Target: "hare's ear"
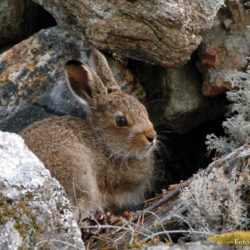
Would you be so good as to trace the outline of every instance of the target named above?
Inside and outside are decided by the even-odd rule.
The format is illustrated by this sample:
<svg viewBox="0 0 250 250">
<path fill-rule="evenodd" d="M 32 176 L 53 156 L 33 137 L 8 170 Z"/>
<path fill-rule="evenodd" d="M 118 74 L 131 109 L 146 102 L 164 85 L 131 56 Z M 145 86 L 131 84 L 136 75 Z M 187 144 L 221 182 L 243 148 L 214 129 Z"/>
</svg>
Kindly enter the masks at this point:
<svg viewBox="0 0 250 250">
<path fill-rule="evenodd" d="M 69 60 L 65 65 L 65 72 L 67 80 L 68 85 L 70 89 L 72 92 L 80 102 L 83 102 L 83 98 L 84 99 L 88 102 L 93 102 L 97 95 L 103 95 L 107 94 L 107 89 L 99 78 L 94 71 L 90 69 L 87 65 L 80 62 L 76 60 Z"/>
<path fill-rule="evenodd" d="M 88 52 L 89 60 L 90 67 L 93 68 L 104 84 L 107 87 L 108 93 L 115 91 L 120 91 L 120 88 L 113 76 L 112 72 L 105 57 L 100 51 L 96 49 L 93 49 Z"/>
</svg>

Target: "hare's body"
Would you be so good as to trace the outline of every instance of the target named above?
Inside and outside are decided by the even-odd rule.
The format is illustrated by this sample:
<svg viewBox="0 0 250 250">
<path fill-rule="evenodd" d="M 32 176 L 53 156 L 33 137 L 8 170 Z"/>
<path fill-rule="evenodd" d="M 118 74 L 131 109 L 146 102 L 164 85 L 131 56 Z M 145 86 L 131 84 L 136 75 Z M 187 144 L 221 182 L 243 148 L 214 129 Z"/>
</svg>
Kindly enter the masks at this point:
<svg viewBox="0 0 250 250">
<path fill-rule="evenodd" d="M 143 200 L 145 192 L 151 188 L 154 165 L 153 149 L 156 142 L 156 135 L 144 106 L 133 97 L 121 92 L 114 80 L 106 61 L 102 54 L 95 50 L 92 54 L 92 59 L 95 63 L 99 77 L 88 66 L 75 61 L 70 61 L 66 66 L 66 71 L 69 87 L 80 102 L 83 98 L 88 102 L 89 112 L 87 120 L 68 116 L 51 118 L 36 122 L 27 127 L 21 134 L 29 148 L 38 156 L 45 165 L 64 187 L 73 204 L 80 208 L 85 209 L 84 216 L 91 210 L 98 208 L 107 208 L 116 212 L 136 206 Z"/>
<path fill-rule="evenodd" d="M 84 119 L 66 116 L 62 117 L 50 118 L 40 121 L 34 123 L 20 133 L 27 145 L 38 157 L 65 188 L 74 205 L 79 205 L 82 201 L 84 209 L 98 208 L 108 208 L 116 212 L 125 208 L 133 207 L 141 202 L 144 197 L 145 191 L 150 189 L 151 183 L 151 178 L 153 171 L 154 160 L 152 155 L 143 160 L 128 160 L 114 159 L 109 157 L 109 152 L 100 146 L 103 142 L 96 136 L 88 123 Z"/>
</svg>

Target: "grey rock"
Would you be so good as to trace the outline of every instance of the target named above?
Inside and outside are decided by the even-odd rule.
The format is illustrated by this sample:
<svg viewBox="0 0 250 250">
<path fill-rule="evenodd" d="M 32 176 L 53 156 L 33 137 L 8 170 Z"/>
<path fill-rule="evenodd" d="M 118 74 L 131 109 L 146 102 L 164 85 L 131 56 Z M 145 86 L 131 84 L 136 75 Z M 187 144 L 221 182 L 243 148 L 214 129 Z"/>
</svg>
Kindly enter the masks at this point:
<svg viewBox="0 0 250 250">
<path fill-rule="evenodd" d="M 39 249 L 44 246 L 47 249 L 84 249 L 83 243 L 81 239 L 81 234 L 73 215 L 71 211 L 71 205 L 58 181 L 51 177 L 49 172 L 43 165 L 39 159 L 31 152 L 28 149 L 21 138 L 15 134 L 4 132 L 0 132 L 0 170 L 1 174 L 0 179 L 0 249 Z"/>
<path fill-rule="evenodd" d="M 0 47 L 4 46 L 4 49 L 9 46 L 9 45 L 20 41 L 24 38 L 38 31 L 39 29 L 49 25 L 49 23 L 54 26 L 55 22 L 52 17 L 52 16 L 37 4 L 36 4 L 30 0 L 1 0 L 0 3 Z M 43 22 L 41 22 L 40 18 L 44 18 Z"/>
<path fill-rule="evenodd" d="M 2 115 L 2 119 L 0 119 L 0 126 L 2 131 L 5 131 L 18 133 L 24 128 L 30 124 L 35 121 L 54 116 L 50 111 L 45 111 L 47 110 L 43 107 L 36 105 L 27 104 L 19 107 L 16 107 L 12 112 L 11 109 L 7 110 L 3 107 L 0 107 L 0 118 Z"/>
<path fill-rule="evenodd" d="M 133 1 L 126 1 L 122 0 L 114 1 L 105 0 L 101 1 L 95 0 L 77 0 L 73 2 L 68 0 L 33 0 L 37 3 L 43 6 L 47 11 L 51 13 L 56 20 L 59 26 L 71 33 L 77 40 L 83 40 L 86 36 L 87 41 L 97 48 L 113 52 L 121 56 L 157 65 L 175 67 L 183 65 L 189 58 L 191 54 L 197 47 L 201 41 L 201 35 L 203 31 L 211 27 L 214 18 L 218 10 L 224 1 L 222 0 L 201 0 L 177 1 L 173 0 L 167 1 L 158 0 L 150 1 L 139 0 Z"/>
<path fill-rule="evenodd" d="M 166 85 L 165 107 L 164 114 L 160 113 L 159 115 L 158 123 L 167 125 L 167 127 L 179 133 L 184 133 L 196 127 L 201 124 L 201 123 L 211 119 L 215 119 L 223 115 L 225 111 L 225 105 L 226 101 L 221 98 L 208 98 L 202 95 L 202 89 L 201 77 L 196 69 L 189 63 L 184 66 L 178 69 L 166 69 L 165 77 Z"/>
<path fill-rule="evenodd" d="M 69 115 L 85 117 L 85 106 L 77 101 L 72 95 L 66 85 L 66 80 L 64 72 L 64 64 L 71 59 L 76 59 L 81 61 L 87 63 L 86 51 L 90 48 L 84 41 L 75 40 L 66 32 L 57 27 L 45 29 L 18 44 L 4 53 L 0 55 L 0 129 L 6 131 L 15 132 L 17 133 L 32 122 L 43 118 L 55 115 Z M 142 98 L 145 94 L 139 82 L 135 79 L 130 71 L 121 63 L 109 57 L 109 61 L 115 77 L 123 90 L 130 93 L 133 92 L 137 97 Z"/>
<path fill-rule="evenodd" d="M 224 244 L 220 244 L 215 242 L 197 241 L 199 242 L 194 242 L 182 244 L 166 245 L 153 246 L 144 248 L 140 248 L 143 250 L 227 250 L 234 249 L 234 247 Z M 247 247 L 237 247 L 237 249 L 245 250 L 250 249 Z"/>
<path fill-rule="evenodd" d="M 244 4 L 246 1 L 230 0 L 232 1 L 226 1 L 226 6 L 219 11 L 212 28 L 208 32 L 204 33 L 202 44 L 199 49 L 199 55 L 200 59 L 197 63 L 198 66 L 203 75 L 203 86 L 202 91 L 205 96 L 215 96 L 230 90 L 233 88 L 226 77 L 230 74 L 236 74 L 237 71 L 245 70 L 249 62 L 248 62 L 247 58 L 250 54 L 250 14 L 249 9 L 246 8 Z"/>
</svg>

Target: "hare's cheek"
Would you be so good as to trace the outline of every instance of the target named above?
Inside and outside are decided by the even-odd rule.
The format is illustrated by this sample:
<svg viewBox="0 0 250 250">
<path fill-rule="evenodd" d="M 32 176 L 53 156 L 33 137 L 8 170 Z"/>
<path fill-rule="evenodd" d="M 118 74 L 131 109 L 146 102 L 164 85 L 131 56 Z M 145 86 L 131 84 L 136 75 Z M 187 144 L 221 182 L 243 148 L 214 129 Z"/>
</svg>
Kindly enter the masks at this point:
<svg viewBox="0 0 250 250">
<path fill-rule="evenodd" d="M 144 134 L 137 134 L 133 136 L 131 143 L 131 147 L 132 147 L 134 151 L 139 151 L 144 149 L 147 145 L 148 144 L 147 139 Z"/>
</svg>

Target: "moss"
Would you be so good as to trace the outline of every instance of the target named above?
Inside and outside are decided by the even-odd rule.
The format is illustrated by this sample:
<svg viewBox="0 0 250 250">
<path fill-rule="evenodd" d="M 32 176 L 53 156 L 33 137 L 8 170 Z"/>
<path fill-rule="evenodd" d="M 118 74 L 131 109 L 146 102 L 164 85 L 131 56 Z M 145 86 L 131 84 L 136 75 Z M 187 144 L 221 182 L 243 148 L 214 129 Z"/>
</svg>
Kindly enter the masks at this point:
<svg viewBox="0 0 250 250">
<path fill-rule="evenodd" d="M 17 249 L 20 250 L 28 250 L 31 249 L 23 244 Z"/>
<path fill-rule="evenodd" d="M 250 194 L 246 194 L 244 198 L 245 201 L 249 202 L 250 200 Z"/>
<path fill-rule="evenodd" d="M 21 186 L 16 185 L 12 185 L 13 188 L 15 188 L 20 191 L 21 190 L 24 188 Z"/>
<path fill-rule="evenodd" d="M 234 232 L 230 232 L 210 237 L 207 238 L 208 241 L 215 241 L 222 244 L 232 244 L 238 246 L 250 246 L 250 231 L 236 231 Z"/>
<path fill-rule="evenodd" d="M 0 200 L 0 223 L 5 224 L 10 220 L 14 221 L 14 228 L 19 232 L 20 236 L 24 239 L 28 237 L 31 238 L 35 239 L 37 232 L 41 230 L 41 229 L 36 220 L 36 218 L 33 213 L 29 210 L 28 205 L 22 200 L 11 200 L 5 197 Z M 26 248 L 21 248 L 24 249 Z"/>
<path fill-rule="evenodd" d="M 133 241 L 129 243 L 125 243 L 125 249 L 129 249 L 142 248 L 150 246 L 152 246 L 160 244 L 161 240 L 160 241 L 160 237 L 156 237 L 152 239 L 149 241 L 144 241 L 146 240 L 140 241 L 139 242 L 138 236 L 134 236 L 132 240 Z"/>
<path fill-rule="evenodd" d="M 39 206 L 35 206 L 34 209 L 38 211 L 40 210 Z"/>
<path fill-rule="evenodd" d="M 26 196 L 29 200 L 33 200 L 34 196 L 32 192 L 28 192 L 27 191 Z"/>
</svg>

